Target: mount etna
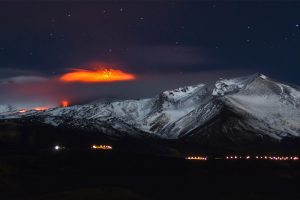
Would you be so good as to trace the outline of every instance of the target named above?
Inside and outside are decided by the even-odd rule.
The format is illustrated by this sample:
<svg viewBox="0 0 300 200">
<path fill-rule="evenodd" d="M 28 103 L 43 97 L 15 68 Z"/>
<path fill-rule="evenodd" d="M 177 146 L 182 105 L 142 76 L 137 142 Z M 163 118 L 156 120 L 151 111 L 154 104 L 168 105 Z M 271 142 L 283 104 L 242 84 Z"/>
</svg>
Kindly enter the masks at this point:
<svg viewBox="0 0 300 200">
<path fill-rule="evenodd" d="M 164 146 L 165 143 L 176 143 L 176 146 L 182 146 L 195 149 L 219 149 L 217 151 L 242 149 L 246 150 L 271 149 L 286 148 L 290 149 L 297 148 L 300 134 L 300 87 L 290 85 L 275 81 L 259 73 L 248 76 L 230 79 L 221 79 L 212 84 L 200 84 L 176 89 L 163 92 L 153 98 L 137 100 L 124 100 L 99 102 L 88 104 L 53 108 L 41 111 L 32 110 L 24 111 L 9 105 L 0 105 L 0 121 L 2 129 L 1 135 L 1 142 L 16 142 L 13 138 L 17 137 L 22 144 L 55 142 L 65 136 L 65 143 L 78 139 L 77 146 L 87 140 L 91 142 L 97 138 L 118 142 L 122 141 L 134 141 L 137 148 L 148 141 L 153 145 L 158 144 Z"/>
</svg>

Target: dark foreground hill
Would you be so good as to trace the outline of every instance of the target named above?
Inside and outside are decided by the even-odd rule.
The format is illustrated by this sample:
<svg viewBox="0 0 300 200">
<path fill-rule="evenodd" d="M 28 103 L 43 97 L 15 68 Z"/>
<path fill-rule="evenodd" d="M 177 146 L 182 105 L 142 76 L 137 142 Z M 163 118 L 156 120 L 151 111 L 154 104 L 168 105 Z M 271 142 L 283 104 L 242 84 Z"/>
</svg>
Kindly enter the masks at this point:
<svg viewBox="0 0 300 200">
<path fill-rule="evenodd" d="M 1 200 L 72 200 L 133 199 L 200 199 L 257 200 L 261 199 L 268 200 L 295 200 L 300 198 L 299 192 L 300 170 L 299 162 L 290 161 L 286 162 L 246 160 L 236 161 L 217 160 L 199 161 L 191 161 L 178 158 L 163 157 L 128 154 L 121 154 L 110 152 L 100 152 L 64 151 L 66 152 L 32 153 L 0 153 L 0 194 Z"/>
</svg>

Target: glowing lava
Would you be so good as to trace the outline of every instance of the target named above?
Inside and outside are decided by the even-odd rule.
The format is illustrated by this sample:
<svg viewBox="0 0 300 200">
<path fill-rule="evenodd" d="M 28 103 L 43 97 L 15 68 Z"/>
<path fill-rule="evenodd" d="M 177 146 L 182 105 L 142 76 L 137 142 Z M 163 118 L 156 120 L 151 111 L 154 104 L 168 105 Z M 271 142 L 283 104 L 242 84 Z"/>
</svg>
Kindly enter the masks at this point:
<svg viewBox="0 0 300 200">
<path fill-rule="evenodd" d="M 68 101 L 64 100 L 61 102 L 61 107 L 68 107 L 70 104 Z"/>
<path fill-rule="evenodd" d="M 127 81 L 136 79 L 135 75 L 121 71 L 122 70 L 109 69 L 89 70 L 80 69 L 76 69 L 72 72 L 70 72 L 65 74 L 60 77 L 60 81 L 67 82 L 83 82 L 87 83 L 104 82 L 108 82 Z"/>
<path fill-rule="evenodd" d="M 35 107 L 37 108 L 33 108 L 33 110 L 38 111 L 44 111 L 50 109 L 47 107 Z"/>
<path fill-rule="evenodd" d="M 22 109 L 18 111 L 20 112 L 18 113 L 25 113 L 29 111 L 26 109 Z"/>
</svg>

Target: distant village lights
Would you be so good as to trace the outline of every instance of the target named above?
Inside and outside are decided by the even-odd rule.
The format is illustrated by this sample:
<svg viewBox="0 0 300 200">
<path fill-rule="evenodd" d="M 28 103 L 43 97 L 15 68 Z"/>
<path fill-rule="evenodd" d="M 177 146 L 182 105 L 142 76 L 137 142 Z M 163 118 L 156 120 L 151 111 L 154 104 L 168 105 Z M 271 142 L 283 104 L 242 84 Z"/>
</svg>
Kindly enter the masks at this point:
<svg viewBox="0 0 300 200">
<path fill-rule="evenodd" d="M 296 156 L 271 156 L 263 155 L 265 156 L 260 155 L 252 156 L 249 155 L 245 156 L 235 155 L 231 155 L 223 157 L 211 157 L 205 156 L 201 155 L 203 156 L 188 156 L 184 158 L 187 160 L 203 161 L 212 160 L 257 160 L 261 160 L 280 161 L 298 161 L 300 157 Z M 113 149 L 113 147 L 109 145 L 99 145 L 93 144 L 90 148 L 94 150 L 104 150 L 104 151 Z M 55 145 L 53 148 L 53 150 L 58 151 L 64 150 L 66 148 L 63 146 L 59 145 Z"/>
<path fill-rule="evenodd" d="M 213 157 L 209 159 L 216 160 L 253 160 L 265 160 L 282 161 L 298 161 L 299 159 L 299 157 L 297 156 L 257 156 L 259 155 L 254 156 L 246 155 L 248 156 L 233 155 L 229 155 L 231 156 L 219 157 Z M 208 157 L 206 156 L 189 156 L 184 158 L 187 160 L 208 160 Z"/>
<path fill-rule="evenodd" d="M 295 161 L 299 160 L 299 157 L 297 156 L 253 156 L 255 157 L 247 156 L 226 156 L 225 159 L 228 160 L 244 160 L 246 159 L 247 160 L 256 158 L 254 159 L 259 160 L 265 160 L 286 161 L 291 160 Z"/>
<path fill-rule="evenodd" d="M 207 159 L 207 157 L 199 156 L 189 156 L 185 158 L 188 160 L 201 160 L 206 161 Z"/>
<path fill-rule="evenodd" d="M 112 146 L 108 145 L 92 145 L 91 149 L 92 147 L 92 149 L 107 150 L 112 150 Z"/>
</svg>

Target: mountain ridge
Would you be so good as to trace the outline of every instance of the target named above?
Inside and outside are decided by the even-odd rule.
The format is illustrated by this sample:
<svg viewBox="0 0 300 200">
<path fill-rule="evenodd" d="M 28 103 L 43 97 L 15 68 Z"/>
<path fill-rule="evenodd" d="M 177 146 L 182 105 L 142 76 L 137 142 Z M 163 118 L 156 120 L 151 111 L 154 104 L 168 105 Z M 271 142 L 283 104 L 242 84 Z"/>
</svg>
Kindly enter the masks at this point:
<svg viewBox="0 0 300 200">
<path fill-rule="evenodd" d="M 227 137 L 228 140 L 240 142 L 240 140 L 251 141 L 258 138 L 268 138 L 271 140 L 279 141 L 287 137 L 300 137 L 300 93 L 299 89 L 273 80 L 260 73 L 256 73 L 249 76 L 240 77 L 231 79 L 221 79 L 212 84 L 201 84 L 179 88 L 162 92 L 158 95 L 152 98 L 137 100 L 125 100 L 93 104 L 77 105 L 65 108 L 55 108 L 40 112 L 36 111 L 30 111 L 25 113 L 21 113 L 14 111 L 8 113 L 0 114 L 0 119 L 27 119 L 36 120 L 54 126 L 69 126 L 76 129 L 91 130 L 109 135 L 137 137 L 149 137 L 153 136 L 165 139 L 179 139 L 196 138 L 200 141 L 205 141 L 209 138 L 218 138 Z"/>
</svg>

